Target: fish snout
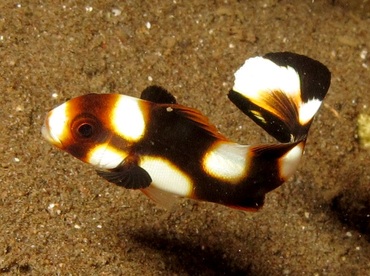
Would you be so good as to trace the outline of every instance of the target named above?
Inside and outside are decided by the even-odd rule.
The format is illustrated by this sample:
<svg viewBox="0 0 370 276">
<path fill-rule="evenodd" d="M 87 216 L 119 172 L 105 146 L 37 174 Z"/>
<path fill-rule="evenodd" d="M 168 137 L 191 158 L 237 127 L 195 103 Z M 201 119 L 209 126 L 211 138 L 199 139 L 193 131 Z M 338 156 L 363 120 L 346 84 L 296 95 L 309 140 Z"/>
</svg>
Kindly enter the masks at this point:
<svg viewBox="0 0 370 276">
<path fill-rule="evenodd" d="M 51 124 L 50 119 L 52 115 L 52 112 L 49 112 L 46 117 L 44 123 L 41 128 L 41 133 L 44 139 L 45 139 L 50 143 L 60 148 L 60 147 L 64 146 L 63 145 L 58 134 L 56 133 L 55 132 L 52 125 Z"/>
</svg>

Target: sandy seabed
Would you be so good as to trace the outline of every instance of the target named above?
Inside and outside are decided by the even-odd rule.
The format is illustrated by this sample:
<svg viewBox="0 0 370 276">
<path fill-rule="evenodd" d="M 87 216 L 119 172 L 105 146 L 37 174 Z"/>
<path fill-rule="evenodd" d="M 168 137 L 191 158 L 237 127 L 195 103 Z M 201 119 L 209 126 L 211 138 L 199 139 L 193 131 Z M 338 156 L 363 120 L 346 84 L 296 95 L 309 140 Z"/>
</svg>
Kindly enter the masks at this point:
<svg viewBox="0 0 370 276">
<path fill-rule="evenodd" d="M 279 1 L 275 0 L 253 1 L 71 1 L 3 1 L 0 5 L 0 271 L 5 274 L 52 275 L 370 275 L 370 149 L 360 146 L 356 120 L 360 114 L 370 115 L 370 1 Z M 312 126 L 304 157 L 295 176 L 280 188 L 268 194 L 264 208 L 255 213 L 242 212 L 219 205 L 182 199 L 168 210 L 159 207 L 139 192 L 127 190 L 108 183 L 96 175 L 93 168 L 52 147 L 41 138 L 40 129 L 47 111 L 68 99 L 86 93 L 122 93 L 138 97 L 145 87 L 153 84 L 162 85 L 175 95 L 180 103 L 199 109 L 227 136 L 238 142 L 248 144 L 270 141 L 266 134 L 240 112 L 225 96 L 233 83 L 233 72 L 249 57 L 273 51 L 292 51 L 310 56 L 327 65 L 332 73 L 332 84 L 325 102 Z"/>
</svg>

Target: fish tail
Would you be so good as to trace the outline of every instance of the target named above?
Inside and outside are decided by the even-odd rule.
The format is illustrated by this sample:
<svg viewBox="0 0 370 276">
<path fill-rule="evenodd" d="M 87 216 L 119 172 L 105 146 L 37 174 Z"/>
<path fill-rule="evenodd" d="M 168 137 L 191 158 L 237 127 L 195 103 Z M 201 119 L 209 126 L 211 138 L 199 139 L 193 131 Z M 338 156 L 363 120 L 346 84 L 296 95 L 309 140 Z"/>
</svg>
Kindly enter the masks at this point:
<svg viewBox="0 0 370 276">
<path fill-rule="evenodd" d="M 288 52 L 267 53 L 264 57 L 257 57 L 248 59 L 244 64 L 235 74 L 235 80 L 233 88 L 229 93 L 228 97 L 238 108 L 272 136 L 280 142 L 285 143 L 301 141 L 305 140 L 307 136 L 309 128 L 328 90 L 330 83 L 331 74 L 327 67 L 321 63 L 306 56 Z"/>
</svg>

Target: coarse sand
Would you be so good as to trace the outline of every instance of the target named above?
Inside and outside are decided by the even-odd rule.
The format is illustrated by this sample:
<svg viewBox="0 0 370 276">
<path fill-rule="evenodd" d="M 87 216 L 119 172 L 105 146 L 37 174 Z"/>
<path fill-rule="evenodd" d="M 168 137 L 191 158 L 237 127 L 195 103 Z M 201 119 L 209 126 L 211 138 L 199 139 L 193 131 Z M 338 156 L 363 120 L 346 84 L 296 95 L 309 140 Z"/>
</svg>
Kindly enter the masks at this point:
<svg viewBox="0 0 370 276">
<path fill-rule="evenodd" d="M 360 114 L 370 115 L 370 1 L 338 0 L 187 1 L 180 0 L 162 1 L 60 0 L 16 1 L 2 0 L 0 6 L 0 272 L 6 274 L 47 275 L 370 275 L 370 149 L 361 146 L 357 132 L 357 119 Z M 73 97 L 91 92 L 100 93 L 121 93 L 138 97 L 145 87 L 155 84 L 163 86 L 177 97 L 178 102 L 202 111 L 222 133 L 240 143 L 249 144 L 270 142 L 271 138 L 235 107 L 226 96 L 233 83 L 233 74 L 246 58 L 275 51 L 290 51 L 307 55 L 326 64 L 332 73 L 331 88 L 311 128 L 304 156 L 296 174 L 280 188 L 268 194 L 265 205 L 259 212 L 251 213 L 234 210 L 221 205 L 180 199 L 168 210 L 159 207 L 138 191 L 126 190 L 111 184 L 98 177 L 93 168 L 52 147 L 41 137 L 40 130 L 47 111 Z"/>
</svg>

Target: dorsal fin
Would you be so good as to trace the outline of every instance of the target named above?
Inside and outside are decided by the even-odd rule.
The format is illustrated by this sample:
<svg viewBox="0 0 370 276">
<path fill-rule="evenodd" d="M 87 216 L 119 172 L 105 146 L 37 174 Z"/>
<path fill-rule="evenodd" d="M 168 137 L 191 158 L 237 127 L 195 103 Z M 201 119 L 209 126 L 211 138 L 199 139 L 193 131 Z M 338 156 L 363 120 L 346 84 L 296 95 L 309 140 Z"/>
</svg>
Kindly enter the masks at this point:
<svg viewBox="0 0 370 276">
<path fill-rule="evenodd" d="M 186 107 L 181 105 L 175 105 L 174 108 L 175 112 L 183 117 L 188 119 L 197 125 L 211 134 L 212 136 L 224 141 L 229 141 L 229 139 L 227 138 L 219 132 L 217 128 L 210 122 L 208 118 L 204 116 L 201 112 L 195 109 Z"/>
<path fill-rule="evenodd" d="M 149 101 L 160 104 L 176 104 L 176 100 L 174 96 L 165 89 L 159 86 L 149 86 L 142 91 L 141 95 L 141 99 Z"/>
</svg>

